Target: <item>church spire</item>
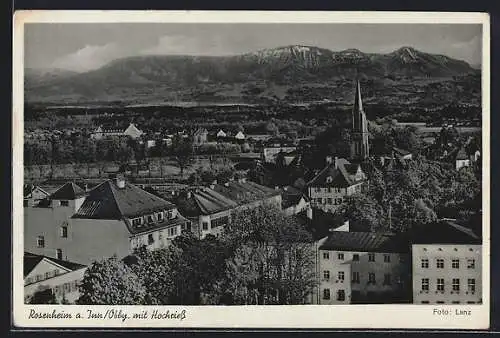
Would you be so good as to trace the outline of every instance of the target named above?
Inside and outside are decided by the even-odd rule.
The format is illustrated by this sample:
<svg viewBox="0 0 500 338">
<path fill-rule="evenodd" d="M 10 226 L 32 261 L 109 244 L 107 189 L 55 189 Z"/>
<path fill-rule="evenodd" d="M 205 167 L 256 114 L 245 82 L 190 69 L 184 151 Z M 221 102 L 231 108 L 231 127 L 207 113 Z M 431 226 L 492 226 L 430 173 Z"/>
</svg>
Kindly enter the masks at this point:
<svg viewBox="0 0 500 338">
<path fill-rule="evenodd" d="M 354 102 L 352 113 L 353 128 L 352 130 L 351 159 L 363 160 L 369 157 L 368 131 L 366 116 L 363 110 L 363 106 L 362 102 L 360 81 L 356 77 L 356 84 Z"/>
<path fill-rule="evenodd" d="M 356 90 L 354 106 L 354 111 L 357 112 L 362 112 L 363 110 L 362 99 L 361 95 L 361 91 L 359 79 L 357 79 L 356 82 Z"/>
</svg>

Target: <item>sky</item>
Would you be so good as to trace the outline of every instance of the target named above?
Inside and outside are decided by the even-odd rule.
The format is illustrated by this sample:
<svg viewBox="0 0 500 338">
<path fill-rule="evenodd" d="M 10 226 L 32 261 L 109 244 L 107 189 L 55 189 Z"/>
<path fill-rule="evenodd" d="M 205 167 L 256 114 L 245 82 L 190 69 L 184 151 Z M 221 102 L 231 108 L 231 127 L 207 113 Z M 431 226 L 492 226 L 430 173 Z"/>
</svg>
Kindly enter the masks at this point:
<svg viewBox="0 0 500 338">
<path fill-rule="evenodd" d="M 477 65 L 481 65 L 481 45 L 482 35 L 481 25 L 470 24 L 274 24 L 144 23 L 88 23 L 84 24 L 64 23 L 37 24 L 25 25 L 25 68 L 59 68 L 82 72 L 96 69 L 115 59 L 132 56 L 146 55 L 234 55 L 264 49 L 296 44 L 326 48 L 335 51 L 352 48 L 371 53 L 386 53 L 391 52 L 403 46 L 410 46 L 425 52 L 442 54 Z"/>
</svg>

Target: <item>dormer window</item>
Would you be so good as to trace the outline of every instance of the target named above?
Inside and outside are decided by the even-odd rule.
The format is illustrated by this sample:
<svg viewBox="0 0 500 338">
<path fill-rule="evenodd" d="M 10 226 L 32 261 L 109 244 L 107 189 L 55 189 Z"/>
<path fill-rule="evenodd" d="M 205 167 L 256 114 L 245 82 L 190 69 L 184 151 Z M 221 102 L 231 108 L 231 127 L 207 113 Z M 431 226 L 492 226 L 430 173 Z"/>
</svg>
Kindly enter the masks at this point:
<svg viewBox="0 0 500 338">
<path fill-rule="evenodd" d="M 60 202 L 60 206 L 69 206 L 69 201 L 67 200 L 61 200 Z"/>
<path fill-rule="evenodd" d="M 158 214 L 157 212 L 157 218 L 158 222 L 162 222 L 164 218 L 163 212 L 159 212 Z"/>
<path fill-rule="evenodd" d="M 148 215 L 147 218 L 147 223 L 153 223 L 154 221 L 153 215 Z"/>
<path fill-rule="evenodd" d="M 142 217 L 138 217 L 140 218 L 136 218 L 132 219 L 132 225 L 135 227 L 140 227 L 142 224 Z"/>
</svg>

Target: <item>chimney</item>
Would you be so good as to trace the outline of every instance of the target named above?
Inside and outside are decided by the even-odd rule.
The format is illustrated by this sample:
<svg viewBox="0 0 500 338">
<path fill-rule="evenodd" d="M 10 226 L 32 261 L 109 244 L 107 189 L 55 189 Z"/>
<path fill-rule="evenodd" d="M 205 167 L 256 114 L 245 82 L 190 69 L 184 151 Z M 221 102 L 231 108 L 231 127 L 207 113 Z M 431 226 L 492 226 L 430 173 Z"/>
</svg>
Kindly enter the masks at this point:
<svg viewBox="0 0 500 338">
<path fill-rule="evenodd" d="M 125 179 L 123 175 L 116 175 L 115 182 L 116 182 L 116 186 L 120 189 L 124 189 L 125 187 Z"/>
<path fill-rule="evenodd" d="M 307 215 L 307 218 L 311 220 L 313 219 L 313 209 L 310 207 L 308 207 L 306 211 Z"/>
</svg>

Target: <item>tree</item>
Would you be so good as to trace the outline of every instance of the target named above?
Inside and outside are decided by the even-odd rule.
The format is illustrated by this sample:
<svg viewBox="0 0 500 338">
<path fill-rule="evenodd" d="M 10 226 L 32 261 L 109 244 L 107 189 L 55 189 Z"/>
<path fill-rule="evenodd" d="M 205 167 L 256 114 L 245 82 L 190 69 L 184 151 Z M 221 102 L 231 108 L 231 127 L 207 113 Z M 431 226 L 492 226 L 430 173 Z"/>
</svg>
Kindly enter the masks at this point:
<svg viewBox="0 0 500 338">
<path fill-rule="evenodd" d="M 86 305 L 141 305 L 145 303 L 146 290 L 139 276 L 137 276 L 131 268 L 114 256 L 108 259 L 93 262 L 85 273 L 80 288 L 80 297 L 76 303 Z"/>
<path fill-rule="evenodd" d="M 41 290 L 37 290 L 29 300 L 29 304 L 57 304 L 57 302 L 56 298 L 54 294 L 50 288 L 49 288 Z"/>
<path fill-rule="evenodd" d="M 188 139 L 180 136 L 175 136 L 172 142 L 172 150 L 175 157 L 176 162 L 180 169 L 181 178 L 183 177 L 184 171 L 189 165 L 192 162 L 193 148 L 192 142 Z"/>
<path fill-rule="evenodd" d="M 226 265 L 226 288 L 235 292 L 231 300 L 238 304 L 303 304 L 307 295 L 311 294 L 315 285 L 313 240 L 309 232 L 293 217 L 287 217 L 276 207 L 272 205 L 262 205 L 255 208 L 239 210 L 233 214 L 223 236 L 225 242 L 235 247 L 235 253 Z"/>
<path fill-rule="evenodd" d="M 356 194 L 346 198 L 344 202 L 336 212 L 339 215 L 345 215 L 349 219 L 353 229 L 357 231 L 363 231 L 365 232 L 388 231 L 387 217 L 383 209 L 374 198 L 367 194 Z"/>
</svg>

